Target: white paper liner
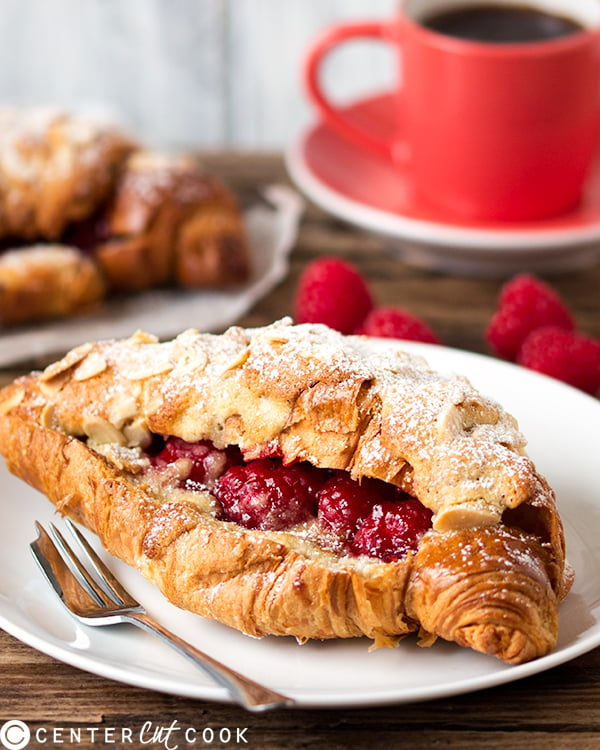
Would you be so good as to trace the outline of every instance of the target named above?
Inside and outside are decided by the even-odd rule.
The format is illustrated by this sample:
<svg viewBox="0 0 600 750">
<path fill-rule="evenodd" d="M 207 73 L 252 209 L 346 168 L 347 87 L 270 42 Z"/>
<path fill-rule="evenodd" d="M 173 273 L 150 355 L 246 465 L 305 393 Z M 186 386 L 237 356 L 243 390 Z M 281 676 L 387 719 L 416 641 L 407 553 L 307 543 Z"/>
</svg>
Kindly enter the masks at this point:
<svg viewBox="0 0 600 750">
<path fill-rule="evenodd" d="M 232 324 L 287 275 L 289 255 L 296 239 L 303 203 L 298 194 L 287 186 L 271 184 L 262 193 L 265 201 L 252 206 L 244 213 L 249 240 L 252 264 L 252 276 L 247 283 L 234 289 L 218 290 L 186 290 L 180 289 L 154 290 L 121 298 L 111 298 L 104 303 L 102 310 L 92 315 L 74 317 L 6 331 L 0 334 L 0 367 L 61 353 L 83 342 L 126 337 L 141 328 L 161 338 L 169 338 L 188 328 L 195 328 L 205 331 L 219 331 Z"/>
</svg>

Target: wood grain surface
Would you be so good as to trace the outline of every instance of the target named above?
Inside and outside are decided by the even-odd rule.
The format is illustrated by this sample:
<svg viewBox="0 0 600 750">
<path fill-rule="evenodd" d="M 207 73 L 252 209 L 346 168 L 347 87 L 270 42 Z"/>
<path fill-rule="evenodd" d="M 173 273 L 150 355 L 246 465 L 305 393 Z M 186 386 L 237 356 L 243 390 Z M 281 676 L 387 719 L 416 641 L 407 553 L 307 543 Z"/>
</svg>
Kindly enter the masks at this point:
<svg viewBox="0 0 600 750">
<path fill-rule="evenodd" d="M 312 748 L 409 748 L 413 750 L 449 749 L 582 750 L 600 748 L 600 649 L 539 675 L 504 686 L 457 697 L 416 704 L 359 709 L 282 711 L 255 717 L 235 707 L 179 698 L 112 682 L 59 663 L 0 631 L 0 725 L 15 718 L 26 722 L 32 731 L 41 728 L 39 744 L 32 740 L 29 747 L 119 747 L 136 748 L 247 747 L 265 750 Z M 318 208 L 308 203 L 299 238 L 292 257 L 289 277 L 240 321 L 243 325 L 260 325 L 291 312 L 291 302 L 299 274 L 307 262 L 325 253 L 339 255 L 355 263 L 368 278 L 378 303 L 403 305 L 430 323 L 446 345 L 485 353 L 484 329 L 494 308 L 501 281 L 450 277 L 408 268 L 389 255 L 382 241 L 323 214 Z M 227 179 L 245 202 L 251 201 L 258 186 L 275 181 L 288 181 L 279 155 L 220 154 L 205 157 L 207 165 Z M 557 276 L 550 280 L 572 307 L 580 330 L 600 338 L 600 267 Z M 2 383 L 13 377 L 16 372 L 2 372 Z M 165 729 L 174 727 L 170 736 Z"/>
</svg>

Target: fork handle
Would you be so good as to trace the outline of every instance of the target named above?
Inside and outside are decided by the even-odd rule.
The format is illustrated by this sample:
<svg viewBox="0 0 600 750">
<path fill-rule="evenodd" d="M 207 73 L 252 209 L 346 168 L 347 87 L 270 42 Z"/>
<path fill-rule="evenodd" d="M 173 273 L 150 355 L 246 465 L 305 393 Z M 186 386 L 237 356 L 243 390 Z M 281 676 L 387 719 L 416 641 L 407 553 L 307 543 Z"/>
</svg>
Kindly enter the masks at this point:
<svg viewBox="0 0 600 750">
<path fill-rule="evenodd" d="M 246 709 L 253 712 L 260 712 L 276 708 L 294 705 L 293 700 L 250 679 L 229 668 L 185 641 L 158 623 L 145 613 L 131 613 L 122 618 L 157 636 L 205 672 L 218 683 L 225 687 L 233 698 Z"/>
</svg>

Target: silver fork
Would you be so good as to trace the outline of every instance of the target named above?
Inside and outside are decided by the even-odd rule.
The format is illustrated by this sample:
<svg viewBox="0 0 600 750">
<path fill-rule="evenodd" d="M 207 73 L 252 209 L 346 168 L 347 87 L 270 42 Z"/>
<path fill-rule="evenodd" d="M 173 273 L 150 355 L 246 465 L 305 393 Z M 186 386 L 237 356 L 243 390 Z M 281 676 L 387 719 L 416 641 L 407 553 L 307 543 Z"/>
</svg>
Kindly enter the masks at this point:
<svg viewBox="0 0 600 750">
<path fill-rule="evenodd" d="M 88 625 L 99 626 L 121 623 L 131 623 L 157 636 L 205 672 L 218 683 L 226 688 L 233 699 L 249 711 L 260 712 L 295 704 L 293 700 L 253 681 L 227 667 L 183 640 L 152 619 L 144 609 L 118 581 L 72 522 L 68 519 L 64 522 L 78 543 L 86 563 L 82 562 L 54 524 L 50 524 L 50 533 L 37 521 L 38 538 L 30 544 L 34 557 L 49 583 L 72 614 L 80 621 Z"/>
</svg>

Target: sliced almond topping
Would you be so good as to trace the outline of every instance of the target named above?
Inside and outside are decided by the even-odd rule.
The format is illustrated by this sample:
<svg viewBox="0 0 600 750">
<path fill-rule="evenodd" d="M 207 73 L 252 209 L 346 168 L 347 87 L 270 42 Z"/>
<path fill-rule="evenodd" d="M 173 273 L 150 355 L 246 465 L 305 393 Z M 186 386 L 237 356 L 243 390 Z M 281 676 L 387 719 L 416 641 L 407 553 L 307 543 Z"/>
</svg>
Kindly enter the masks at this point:
<svg viewBox="0 0 600 750">
<path fill-rule="evenodd" d="M 236 369 L 242 366 L 247 361 L 250 351 L 248 347 L 239 352 L 237 355 L 227 362 L 222 371 L 224 373 L 228 371 Z"/>
<path fill-rule="evenodd" d="M 143 448 L 150 444 L 152 437 L 150 432 L 143 419 L 139 419 L 123 427 L 123 433 L 126 439 L 128 446 L 133 447 L 140 446 Z"/>
<path fill-rule="evenodd" d="M 173 364 L 171 360 L 165 352 L 156 350 L 153 356 L 144 356 L 124 368 L 123 374 L 130 381 L 141 380 L 169 372 L 173 369 Z"/>
<path fill-rule="evenodd" d="M 134 397 L 127 393 L 121 393 L 116 394 L 111 404 L 109 416 L 110 420 L 117 428 L 121 428 L 123 424 L 137 416 L 139 411 L 137 403 Z"/>
<path fill-rule="evenodd" d="M 121 445 L 125 445 L 125 439 L 123 433 L 107 420 L 97 416 L 89 416 L 83 418 L 82 426 L 85 433 L 89 438 L 98 443 L 115 443 Z"/>
<path fill-rule="evenodd" d="M 113 444 L 96 443 L 90 439 L 88 444 L 91 449 L 106 457 L 108 461 L 120 470 L 128 472 L 132 474 L 139 474 L 149 467 L 149 459 L 143 456 L 137 448 L 125 447 Z"/>
<path fill-rule="evenodd" d="M 60 360 L 48 366 L 41 374 L 39 378 L 41 382 L 47 382 L 73 367 L 89 354 L 93 347 L 93 343 L 86 343 L 70 351 Z"/>
<path fill-rule="evenodd" d="M 105 358 L 99 352 L 92 352 L 78 365 L 73 377 L 77 381 L 83 381 L 91 378 L 103 372 L 107 369 L 108 365 Z"/>
<path fill-rule="evenodd" d="M 47 399 L 54 399 L 63 387 L 70 379 L 71 375 L 69 369 L 55 376 L 50 380 L 45 382 L 41 380 L 39 382 L 39 390 Z"/>
<path fill-rule="evenodd" d="M 54 421 L 55 407 L 53 403 L 47 403 L 43 408 L 40 417 L 40 422 L 43 427 L 47 429 L 52 429 Z"/>
<path fill-rule="evenodd" d="M 278 333 L 274 333 L 266 339 L 270 343 L 277 346 L 285 345 L 289 343 L 289 337 Z"/>
<path fill-rule="evenodd" d="M 501 509 L 486 503 L 475 503 L 453 505 L 442 509 L 434 518 L 433 527 L 436 531 L 442 532 L 459 529 L 494 525 L 499 522 L 501 514 Z"/>
<path fill-rule="evenodd" d="M 0 414 L 6 414 L 13 408 L 20 404 L 24 400 L 25 392 L 22 388 L 16 391 L 9 397 L 0 403 Z"/>
<path fill-rule="evenodd" d="M 208 354 L 203 350 L 195 348 L 188 354 L 186 352 L 185 367 L 189 368 L 195 372 L 199 372 L 203 371 L 208 363 Z"/>
<path fill-rule="evenodd" d="M 458 435 L 463 430 L 463 420 L 462 415 L 458 408 L 454 404 L 450 404 L 438 414 L 436 421 L 436 431 L 438 436 L 442 439 Z"/>
<path fill-rule="evenodd" d="M 135 344 L 150 344 L 158 342 L 158 338 L 154 335 L 146 332 L 142 330 L 138 330 L 131 336 L 130 341 Z"/>
<path fill-rule="evenodd" d="M 175 338 L 173 342 L 172 356 L 177 365 L 178 369 L 191 370 L 197 372 L 205 369 L 209 359 L 206 349 L 200 345 L 197 330 L 188 329 Z"/>
</svg>

